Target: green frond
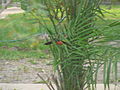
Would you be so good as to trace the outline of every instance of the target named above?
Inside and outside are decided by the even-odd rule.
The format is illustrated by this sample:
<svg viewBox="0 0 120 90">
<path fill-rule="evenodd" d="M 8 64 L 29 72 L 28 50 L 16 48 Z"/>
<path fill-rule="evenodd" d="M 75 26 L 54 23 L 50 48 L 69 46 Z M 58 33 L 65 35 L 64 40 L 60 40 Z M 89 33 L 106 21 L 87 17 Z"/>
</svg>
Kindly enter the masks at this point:
<svg viewBox="0 0 120 90">
<path fill-rule="evenodd" d="M 104 16 L 103 11 L 100 7 L 101 0 L 44 0 L 46 1 L 42 3 L 44 7 L 45 12 L 47 12 L 47 15 L 52 25 L 50 29 L 46 23 L 43 23 L 44 27 L 46 28 L 50 38 L 48 39 L 53 42 L 53 44 L 49 46 L 51 50 L 54 57 L 54 60 L 53 65 L 57 71 L 58 79 L 57 77 L 56 85 L 58 90 L 85 90 L 86 87 L 90 90 L 95 90 L 97 82 L 98 74 L 98 73 L 102 66 L 104 66 L 104 72 L 103 76 L 104 78 L 103 82 L 105 86 L 106 87 L 104 88 L 109 87 L 110 81 L 110 75 L 112 68 L 114 68 L 115 74 L 115 79 L 117 79 L 117 65 L 117 61 L 115 61 L 115 54 L 114 56 L 115 49 L 113 46 L 112 48 L 108 45 L 106 45 L 102 42 L 106 42 L 111 40 L 109 33 L 109 31 L 112 31 L 115 26 L 119 26 L 120 24 L 118 21 L 100 28 L 96 26 L 96 21 L 98 17 L 104 20 L 102 17 Z M 56 41 L 62 41 L 63 43 L 62 45 L 58 45 L 57 46 Z M 117 40 L 118 39 L 119 35 L 117 33 L 116 36 L 118 35 L 118 38 L 114 37 L 113 40 Z"/>
</svg>

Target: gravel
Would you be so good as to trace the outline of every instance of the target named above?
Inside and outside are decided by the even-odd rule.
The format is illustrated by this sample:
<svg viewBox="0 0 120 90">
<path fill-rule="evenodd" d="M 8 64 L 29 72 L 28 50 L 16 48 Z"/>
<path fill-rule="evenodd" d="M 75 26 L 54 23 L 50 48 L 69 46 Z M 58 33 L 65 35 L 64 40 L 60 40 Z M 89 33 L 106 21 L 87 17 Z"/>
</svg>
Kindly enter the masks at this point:
<svg viewBox="0 0 120 90">
<path fill-rule="evenodd" d="M 38 72 L 46 81 L 48 75 L 48 78 L 52 73 L 53 72 L 52 67 L 51 65 L 47 65 L 48 62 L 49 64 L 48 60 L 44 59 L 37 60 L 31 59 L 23 59 L 19 60 L 0 60 L 0 83 L 38 83 L 43 82 L 37 75 Z M 31 62 L 36 62 L 34 63 Z"/>
</svg>

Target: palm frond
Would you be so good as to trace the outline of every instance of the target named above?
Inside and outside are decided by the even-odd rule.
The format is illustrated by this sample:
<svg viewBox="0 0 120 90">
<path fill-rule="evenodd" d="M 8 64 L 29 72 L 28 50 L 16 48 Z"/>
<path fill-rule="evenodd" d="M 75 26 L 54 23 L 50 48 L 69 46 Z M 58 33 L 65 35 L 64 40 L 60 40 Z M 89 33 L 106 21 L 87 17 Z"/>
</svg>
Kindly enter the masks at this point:
<svg viewBox="0 0 120 90">
<path fill-rule="evenodd" d="M 117 80 L 117 73 L 116 75 L 117 65 L 117 61 L 114 61 L 114 56 L 115 58 L 114 51 L 114 47 L 113 50 L 109 47 L 101 43 L 99 39 L 102 39 L 102 41 L 108 41 L 108 31 L 107 32 L 108 27 L 113 27 L 119 25 L 119 22 L 115 22 L 106 26 L 102 29 L 96 27 L 96 18 L 104 16 L 100 7 L 100 4 L 101 0 L 44 0 L 46 1 L 42 4 L 45 6 L 45 10 L 47 11 L 47 15 L 49 18 L 52 24 L 51 28 L 48 28 L 47 24 L 44 23 L 45 27 L 47 27 L 47 31 L 50 37 L 50 41 L 53 41 L 53 44 L 49 46 L 51 50 L 54 57 L 54 61 L 53 65 L 57 71 L 58 76 L 57 81 L 55 78 L 55 83 L 57 87 L 58 90 L 85 90 L 83 89 L 87 88 L 90 90 L 95 90 L 97 82 L 98 73 L 101 66 L 104 66 L 104 75 L 103 73 L 105 89 L 108 85 L 109 88 L 110 79 L 110 75 L 112 66 L 113 64 L 115 72 L 115 77 Z M 61 45 L 58 45 L 57 46 L 56 41 L 60 41 L 65 42 Z M 101 44 L 97 44 L 94 42 L 100 42 L 100 43 Z"/>
</svg>

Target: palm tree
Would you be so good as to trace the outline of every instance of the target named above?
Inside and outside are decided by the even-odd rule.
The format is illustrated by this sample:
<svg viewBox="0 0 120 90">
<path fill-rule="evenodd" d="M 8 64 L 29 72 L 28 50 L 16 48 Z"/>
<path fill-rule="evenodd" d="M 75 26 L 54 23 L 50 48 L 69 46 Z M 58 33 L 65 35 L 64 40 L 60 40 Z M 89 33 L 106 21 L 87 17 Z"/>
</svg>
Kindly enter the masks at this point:
<svg viewBox="0 0 120 90">
<path fill-rule="evenodd" d="M 97 28 L 96 23 L 97 17 L 102 18 L 103 15 L 102 10 L 100 7 L 101 0 L 44 0 L 44 3 L 42 0 L 42 8 L 46 11 L 45 13 L 47 17 L 49 17 L 50 20 L 52 24 L 51 28 L 46 23 L 41 13 L 41 15 L 40 15 L 43 20 L 44 21 L 39 24 L 43 24 L 43 25 L 46 29 L 48 33 L 50 38 L 48 43 L 45 45 L 50 45 L 50 48 L 52 52 L 54 58 L 54 62 L 53 65 L 55 69 L 57 72 L 57 78 L 53 77 L 54 82 L 57 86 L 57 90 L 84 90 L 87 88 L 90 90 L 94 90 L 96 87 L 97 79 L 97 75 L 98 71 L 103 64 L 104 68 L 104 85 L 109 87 L 110 73 L 112 63 L 114 63 L 114 70 L 116 71 L 117 69 L 117 61 L 114 60 L 116 53 L 113 53 L 114 49 L 114 47 L 110 48 L 101 44 L 103 42 L 107 40 L 103 31 L 108 30 L 109 27 L 111 27 L 115 26 L 119 24 L 119 22 L 115 22 L 103 28 Z M 116 79 L 117 75 L 115 71 L 115 77 Z M 98 42 L 102 42 L 98 44 L 95 43 Z M 55 89 L 50 89 L 53 90 Z"/>
</svg>

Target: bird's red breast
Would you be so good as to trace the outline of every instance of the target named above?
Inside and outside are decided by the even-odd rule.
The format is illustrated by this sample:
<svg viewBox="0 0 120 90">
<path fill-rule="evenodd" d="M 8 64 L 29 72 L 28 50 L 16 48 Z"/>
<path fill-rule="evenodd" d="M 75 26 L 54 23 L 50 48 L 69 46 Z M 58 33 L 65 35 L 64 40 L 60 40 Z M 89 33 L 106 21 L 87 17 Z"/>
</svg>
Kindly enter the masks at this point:
<svg viewBox="0 0 120 90">
<path fill-rule="evenodd" d="M 61 41 L 57 41 L 56 44 L 59 45 L 63 45 L 63 42 Z"/>
</svg>

